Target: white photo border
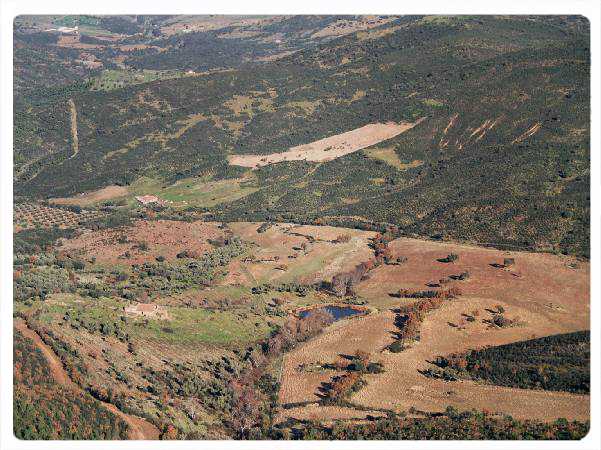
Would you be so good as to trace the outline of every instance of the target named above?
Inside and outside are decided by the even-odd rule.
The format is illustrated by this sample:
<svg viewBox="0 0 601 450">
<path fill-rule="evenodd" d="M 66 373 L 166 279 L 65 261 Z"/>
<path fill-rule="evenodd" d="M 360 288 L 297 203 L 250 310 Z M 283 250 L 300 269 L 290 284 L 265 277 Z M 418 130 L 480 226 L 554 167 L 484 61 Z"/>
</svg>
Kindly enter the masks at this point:
<svg viewBox="0 0 601 450">
<path fill-rule="evenodd" d="M 190 0 L 175 0 L 167 2 L 154 0 L 106 0 L 91 3 L 73 0 L 0 0 L 1 109 L 0 188 L 0 205 L 2 209 L 0 217 L 0 286 L 2 293 L 0 300 L 1 365 L 0 380 L 0 449 L 82 449 L 91 448 L 164 449 L 168 448 L 187 449 L 209 448 L 214 449 L 251 449 L 262 450 L 269 448 L 322 449 L 325 445 L 330 449 L 387 449 L 392 446 L 396 448 L 457 449 L 506 449 L 509 445 L 513 450 L 546 448 L 567 449 L 601 449 L 600 380 L 600 290 L 599 269 L 601 244 L 600 238 L 600 157 L 600 51 L 601 37 L 600 33 L 601 3 L 597 0 L 464 0 L 453 2 L 441 0 L 422 0 L 418 2 L 407 2 L 387 0 L 329 0 L 307 0 L 285 3 L 281 0 L 221 0 L 217 2 L 202 2 Z M 12 288 L 13 120 L 13 19 L 20 15 L 63 14 L 149 14 L 384 14 L 395 15 L 435 14 L 456 15 L 583 15 L 589 20 L 591 29 L 591 241 L 591 291 L 590 302 L 591 324 L 591 426 L 589 434 L 580 441 L 336 441 L 331 442 L 291 441 L 23 441 L 16 439 L 13 433 L 13 398 L 12 385 L 13 363 Z"/>
</svg>

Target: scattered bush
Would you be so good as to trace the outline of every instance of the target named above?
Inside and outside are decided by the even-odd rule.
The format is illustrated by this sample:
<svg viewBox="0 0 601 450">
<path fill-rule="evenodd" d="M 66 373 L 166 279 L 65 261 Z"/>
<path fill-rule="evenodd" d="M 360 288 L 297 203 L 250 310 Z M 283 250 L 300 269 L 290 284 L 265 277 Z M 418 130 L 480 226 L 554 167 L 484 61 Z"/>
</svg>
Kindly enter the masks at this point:
<svg viewBox="0 0 601 450">
<path fill-rule="evenodd" d="M 437 261 L 445 263 L 451 263 L 455 262 L 458 258 L 458 255 L 453 253 L 449 254 L 444 258 L 441 258 L 437 260 Z"/>
</svg>

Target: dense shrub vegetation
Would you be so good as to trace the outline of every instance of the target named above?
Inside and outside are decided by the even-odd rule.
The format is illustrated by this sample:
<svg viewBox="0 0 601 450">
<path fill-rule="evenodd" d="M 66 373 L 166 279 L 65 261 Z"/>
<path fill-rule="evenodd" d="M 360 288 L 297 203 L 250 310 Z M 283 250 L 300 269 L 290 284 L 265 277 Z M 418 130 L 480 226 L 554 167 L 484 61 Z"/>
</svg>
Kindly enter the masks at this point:
<svg viewBox="0 0 601 450">
<path fill-rule="evenodd" d="M 590 393 L 590 331 L 556 335 L 477 350 L 473 350 L 463 354 L 455 354 L 437 358 L 436 365 L 442 370 L 430 372 L 430 376 L 436 376 L 451 380 L 462 378 L 468 378 L 494 384 L 529 389 L 539 389 L 580 393 Z"/>
<path fill-rule="evenodd" d="M 294 423 L 286 423 L 277 427 L 273 433 L 276 438 L 283 439 L 336 440 L 469 440 L 473 439 L 492 440 L 566 440 L 581 439 L 588 433 L 589 423 L 561 421 L 550 423 L 531 421 L 519 421 L 508 416 L 496 417 L 477 412 L 458 412 L 450 407 L 443 415 L 424 418 L 408 419 L 400 416 L 373 420 L 366 424 L 351 424 L 337 423 L 329 427 L 310 422 Z"/>
<path fill-rule="evenodd" d="M 101 406 L 99 402 L 88 396 L 75 395 L 67 389 L 56 384 L 53 380 L 46 361 L 40 350 L 36 348 L 31 340 L 16 332 L 13 349 L 15 362 L 14 381 L 14 432 L 17 438 L 26 440 L 75 439 L 123 439 L 127 437 L 127 425 Z"/>
<path fill-rule="evenodd" d="M 407 166 L 404 170 L 359 152 L 319 165 L 303 161 L 281 163 L 256 170 L 257 190 L 225 207 L 213 207 L 214 218 L 228 220 L 279 220 L 306 221 L 321 218 L 369 217 L 370 221 L 396 224 L 404 234 L 457 238 L 519 249 L 552 250 L 588 256 L 589 66 L 588 29 L 578 18 L 461 17 L 442 21 L 428 21 L 418 17 L 402 17 L 382 26 L 385 36 L 366 38 L 360 32 L 325 42 L 278 60 L 199 77 L 187 77 L 129 86 L 107 92 L 75 91 L 44 105 L 17 104 L 15 114 L 16 193 L 27 196 L 63 196 L 114 184 L 130 184 L 143 175 L 151 175 L 169 182 L 189 176 L 211 174 L 214 180 L 241 176 L 243 169 L 227 164 L 227 153 L 273 153 L 374 122 L 426 119 L 415 128 L 384 143 Z M 131 52 L 131 59 L 146 67 L 171 67 L 174 61 L 199 69 L 195 51 L 215 39 L 215 33 L 190 33 L 157 39 L 157 44 L 171 47 L 165 52 L 149 49 Z M 68 95 L 77 105 L 79 146 L 87 150 L 70 159 Z M 299 27 L 335 20 L 320 18 L 295 18 L 273 26 L 292 32 Z M 239 38 L 217 39 L 225 54 L 238 44 Z M 259 44 L 245 52 L 254 60 L 261 52 Z M 302 186 L 289 182 L 292 175 L 303 178 Z"/>
</svg>

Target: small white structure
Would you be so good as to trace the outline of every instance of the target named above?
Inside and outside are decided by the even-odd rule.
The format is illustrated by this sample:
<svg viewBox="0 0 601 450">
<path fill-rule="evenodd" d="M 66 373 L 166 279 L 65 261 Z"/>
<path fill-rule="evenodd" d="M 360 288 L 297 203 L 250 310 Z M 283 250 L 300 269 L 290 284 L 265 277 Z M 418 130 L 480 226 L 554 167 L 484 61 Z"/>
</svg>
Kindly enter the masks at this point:
<svg viewBox="0 0 601 450">
<path fill-rule="evenodd" d="M 152 204 L 163 204 L 162 200 L 159 198 L 153 195 L 146 195 L 142 196 L 136 196 L 135 199 L 140 203 L 145 206 Z"/>
</svg>

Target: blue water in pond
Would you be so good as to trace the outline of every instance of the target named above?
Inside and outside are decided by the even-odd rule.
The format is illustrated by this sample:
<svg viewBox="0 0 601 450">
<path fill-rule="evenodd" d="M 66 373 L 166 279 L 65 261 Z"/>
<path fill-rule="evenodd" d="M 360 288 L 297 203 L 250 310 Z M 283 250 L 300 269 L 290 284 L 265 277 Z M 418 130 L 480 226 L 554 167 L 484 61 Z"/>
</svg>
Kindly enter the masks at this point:
<svg viewBox="0 0 601 450">
<path fill-rule="evenodd" d="M 364 311 L 357 310 L 347 306 L 328 305 L 321 308 L 315 308 L 311 310 L 306 310 L 299 312 L 299 317 L 302 318 L 306 317 L 310 312 L 319 309 L 324 309 L 334 316 L 335 321 L 339 320 L 356 315 L 360 315 L 364 313 Z"/>
</svg>

